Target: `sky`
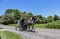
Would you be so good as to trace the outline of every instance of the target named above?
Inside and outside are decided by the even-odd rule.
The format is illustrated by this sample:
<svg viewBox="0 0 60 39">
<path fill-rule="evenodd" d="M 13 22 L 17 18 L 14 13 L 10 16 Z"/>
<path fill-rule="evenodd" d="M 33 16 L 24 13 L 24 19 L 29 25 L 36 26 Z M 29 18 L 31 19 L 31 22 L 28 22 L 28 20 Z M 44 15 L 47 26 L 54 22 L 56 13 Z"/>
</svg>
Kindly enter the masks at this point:
<svg viewBox="0 0 60 39">
<path fill-rule="evenodd" d="M 45 17 L 49 16 L 52 15 L 50 16 L 56 15 L 60 16 L 60 0 L 0 0 L 0 16 L 3 15 L 7 8 L 8 9 L 19 9 L 17 10 L 24 12 L 22 11 L 31 12 L 35 15 L 41 15 Z"/>
</svg>

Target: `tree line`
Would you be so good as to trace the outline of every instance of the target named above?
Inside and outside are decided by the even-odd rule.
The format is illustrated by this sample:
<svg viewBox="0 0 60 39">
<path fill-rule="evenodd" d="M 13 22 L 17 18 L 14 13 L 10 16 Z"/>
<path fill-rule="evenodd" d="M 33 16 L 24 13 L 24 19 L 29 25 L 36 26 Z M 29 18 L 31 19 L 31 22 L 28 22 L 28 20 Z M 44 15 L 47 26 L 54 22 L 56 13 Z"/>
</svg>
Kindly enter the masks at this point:
<svg viewBox="0 0 60 39">
<path fill-rule="evenodd" d="M 21 18 L 28 19 L 33 16 L 34 16 L 32 12 L 28 12 L 28 14 L 26 11 L 22 12 L 17 9 L 8 9 L 6 10 L 4 15 L 0 16 L 0 23 L 5 24 L 13 24 L 17 22 L 14 22 L 18 19 L 23 19 Z M 48 18 L 41 16 L 43 15 L 37 15 L 35 16 L 37 19 L 36 23 L 42 24 L 47 23 L 54 22 L 52 21 L 60 20 L 60 17 L 58 15 L 50 16 L 46 17 Z"/>
</svg>

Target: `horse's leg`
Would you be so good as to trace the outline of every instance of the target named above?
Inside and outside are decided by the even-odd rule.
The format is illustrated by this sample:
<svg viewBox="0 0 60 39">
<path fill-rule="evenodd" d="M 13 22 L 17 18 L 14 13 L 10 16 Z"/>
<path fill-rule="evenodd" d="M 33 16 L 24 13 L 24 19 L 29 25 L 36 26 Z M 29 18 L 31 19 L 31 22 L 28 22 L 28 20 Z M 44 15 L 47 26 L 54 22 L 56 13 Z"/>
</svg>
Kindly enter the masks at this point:
<svg viewBox="0 0 60 39">
<path fill-rule="evenodd" d="M 30 29 L 30 25 L 27 26 L 28 32 Z"/>
<path fill-rule="evenodd" d="M 30 24 L 29 26 L 29 31 L 30 29 Z"/>
<path fill-rule="evenodd" d="M 32 27 L 32 29 L 35 33 L 35 29 L 33 24 Z"/>
</svg>

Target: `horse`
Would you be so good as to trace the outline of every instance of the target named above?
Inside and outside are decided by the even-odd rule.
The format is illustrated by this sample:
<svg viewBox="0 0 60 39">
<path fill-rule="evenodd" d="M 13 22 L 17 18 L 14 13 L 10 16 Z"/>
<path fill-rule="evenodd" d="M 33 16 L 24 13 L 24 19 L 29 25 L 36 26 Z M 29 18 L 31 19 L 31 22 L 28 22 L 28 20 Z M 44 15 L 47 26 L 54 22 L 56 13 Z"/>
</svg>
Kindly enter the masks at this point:
<svg viewBox="0 0 60 39">
<path fill-rule="evenodd" d="M 28 19 L 26 23 L 29 31 L 30 31 L 30 26 L 32 26 L 32 30 L 36 31 L 35 30 L 35 29 L 34 25 L 36 21 L 36 17 L 32 16 L 34 17 L 32 17 L 29 19 Z"/>
<path fill-rule="evenodd" d="M 32 26 L 32 30 L 36 31 L 35 30 L 34 25 L 36 20 L 36 16 L 35 18 L 34 16 L 26 20 L 24 19 L 20 20 L 20 26 L 18 26 L 18 27 L 20 31 L 23 30 L 27 30 L 27 27 L 30 31 L 30 26 Z M 17 30 L 17 27 L 16 28 Z"/>
</svg>

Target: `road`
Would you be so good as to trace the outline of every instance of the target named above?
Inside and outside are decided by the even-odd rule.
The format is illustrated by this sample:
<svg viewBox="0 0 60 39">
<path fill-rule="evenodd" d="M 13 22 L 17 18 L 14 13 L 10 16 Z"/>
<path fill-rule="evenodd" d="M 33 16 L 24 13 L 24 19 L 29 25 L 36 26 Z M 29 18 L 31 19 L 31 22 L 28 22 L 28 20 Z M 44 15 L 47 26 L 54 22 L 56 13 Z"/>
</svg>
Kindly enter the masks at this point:
<svg viewBox="0 0 60 39">
<path fill-rule="evenodd" d="M 60 39 L 60 30 L 56 29 L 36 29 L 36 32 L 31 32 L 25 31 L 21 31 L 17 30 L 16 32 L 15 28 L 4 25 L 0 25 L 2 28 L 15 33 L 17 34 L 21 34 L 19 35 L 23 36 L 24 39 Z"/>
</svg>

